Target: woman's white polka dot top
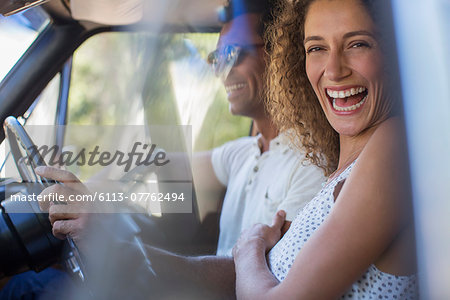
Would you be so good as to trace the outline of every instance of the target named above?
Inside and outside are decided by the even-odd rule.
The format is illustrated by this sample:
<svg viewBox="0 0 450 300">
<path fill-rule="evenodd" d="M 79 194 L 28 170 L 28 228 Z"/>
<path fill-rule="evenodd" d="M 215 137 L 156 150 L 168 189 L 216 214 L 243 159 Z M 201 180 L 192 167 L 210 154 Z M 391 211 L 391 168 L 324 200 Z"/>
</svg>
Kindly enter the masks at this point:
<svg viewBox="0 0 450 300">
<path fill-rule="evenodd" d="M 304 208 L 296 217 L 292 223 L 290 229 L 268 254 L 268 260 L 271 271 L 280 282 L 284 280 L 293 263 L 296 256 L 310 237 L 324 221 L 331 211 L 334 204 L 334 198 L 333 193 L 335 188 L 338 183 L 347 178 L 355 162 L 352 162 L 344 171 L 325 186 Z M 375 265 L 371 265 L 361 278 L 356 281 L 342 297 L 342 299 L 417 299 L 417 284 L 415 275 L 405 276 L 397 276 L 382 272 L 375 267 Z"/>
</svg>

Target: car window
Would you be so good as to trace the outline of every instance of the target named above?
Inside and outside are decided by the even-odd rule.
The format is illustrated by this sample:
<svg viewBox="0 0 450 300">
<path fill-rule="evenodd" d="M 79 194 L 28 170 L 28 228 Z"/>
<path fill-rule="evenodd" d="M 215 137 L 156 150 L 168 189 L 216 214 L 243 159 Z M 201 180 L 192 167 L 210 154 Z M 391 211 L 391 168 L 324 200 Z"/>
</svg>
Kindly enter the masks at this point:
<svg viewBox="0 0 450 300">
<path fill-rule="evenodd" d="M 203 150 L 210 149 L 239 136 L 249 135 L 250 119 L 233 116 L 228 112 L 228 104 L 225 91 L 220 81 L 216 78 L 206 62 L 207 54 L 214 49 L 218 38 L 218 34 L 203 33 L 177 34 L 162 34 L 119 32 L 111 32 L 96 35 L 85 42 L 74 54 L 72 79 L 69 97 L 68 124 L 125 125 L 192 125 L 192 141 L 194 150 Z"/>
<path fill-rule="evenodd" d="M 450 164 L 449 154 L 450 144 L 450 104 L 448 97 L 450 90 L 450 40 L 448 32 L 450 28 L 450 0 L 435 0 L 431 1 L 402 2 L 393 0 L 393 9 L 396 31 L 400 73 L 402 81 L 402 89 L 409 148 L 411 179 L 415 212 L 418 269 L 420 283 L 419 288 L 421 299 L 448 299 L 450 295 L 450 287 L 447 282 L 450 277 L 450 235 L 449 226 L 450 204 L 449 200 Z"/>
<path fill-rule="evenodd" d="M 167 151 L 188 153 L 189 158 L 191 151 L 209 150 L 237 137 L 249 135 L 251 119 L 234 116 L 230 113 L 226 92 L 220 80 L 216 78 L 206 59 L 209 53 L 215 49 L 218 38 L 218 33 L 173 33 L 155 34 L 147 32 L 105 32 L 94 36 L 87 40 L 73 55 L 72 76 L 68 104 L 68 128 L 75 131 L 67 134 L 65 147 L 89 149 L 94 143 L 102 148 L 119 148 L 125 145 L 131 145 L 137 140 L 150 140 Z M 101 178 L 120 178 L 112 167 L 105 170 L 95 169 L 89 166 L 84 166 L 76 169 L 70 169 L 83 179 Z M 188 126 L 188 141 L 176 141 L 176 132 L 170 138 L 159 136 L 174 131 L 174 126 Z M 99 129 L 103 134 L 95 134 L 93 139 L 88 140 L 88 134 L 80 135 L 76 129 L 78 125 L 88 126 L 91 133 Z M 181 181 L 191 181 L 191 172 L 182 176 Z M 135 127 L 137 132 L 128 133 L 131 125 L 144 125 Z M 149 128 L 148 132 L 141 132 L 143 128 Z M 117 128 L 115 132 L 110 131 L 111 127 Z M 152 213 L 159 210 L 151 207 Z M 179 145 L 185 142 L 185 148 Z M 181 179 L 179 174 L 176 179 Z"/>
<path fill-rule="evenodd" d="M 41 31 L 43 31 L 50 21 L 46 13 L 39 7 L 34 8 L 26 11 L 6 18 L 0 15 L 0 45 L 2 45 L 2 54 L 0 57 L 0 83 L 37 37 Z"/>
<path fill-rule="evenodd" d="M 58 73 L 49 83 L 24 114 L 18 118 L 19 122 L 28 130 L 32 138 L 35 130 L 38 129 L 35 125 L 54 125 L 56 120 L 57 106 L 60 87 L 60 74 Z M 2 172 L 2 177 L 18 178 L 19 174 L 14 164 L 12 157 L 9 153 L 9 144 L 5 138 L 0 145 L 0 170 Z M 44 144 L 55 144 L 55 130 L 48 130 L 44 131 L 42 130 L 39 134 L 39 143 Z M 9 172 L 4 173 L 5 169 Z"/>
<path fill-rule="evenodd" d="M 46 12 L 40 7 L 35 7 L 20 13 L 7 17 L 0 16 L 0 45 L 2 45 L 2 54 L 0 57 L 0 85 L 8 73 L 16 64 L 37 38 L 42 31 L 50 24 L 50 19 Z M 33 124 L 49 125 L 54 124 L 58 97 L 60 76 L 58 74 L 47 86 L 36 99 L 24 115 L 19 117 L 19 121 L 26 127 Z M 7 177 L 18 178 L 18 172 L 14 165 L 12 157 L 9 153 L 9 146 L 6 140 L 3 140 L 0 145 L 0 171 L 3 177 Z M 48 135 L 46 140 L 52 140 L 54 136 Z M 8 169 L 7 175 L 4 171 Z"/>
</svg>

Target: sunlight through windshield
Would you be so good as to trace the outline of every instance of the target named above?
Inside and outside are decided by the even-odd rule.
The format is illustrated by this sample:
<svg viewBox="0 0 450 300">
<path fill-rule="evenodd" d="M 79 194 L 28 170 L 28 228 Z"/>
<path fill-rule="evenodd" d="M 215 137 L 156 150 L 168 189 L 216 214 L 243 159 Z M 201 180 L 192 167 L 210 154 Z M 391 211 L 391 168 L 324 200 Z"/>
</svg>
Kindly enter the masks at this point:
<svg viewBox="0 0 450 300">
<path fill-rule="evenodd" d="M 4 78 L 37 37 L 49 22 L 47 15 L 39 8 L 34 8 L 19 14 L 7 17 L 0 16 L 0 45 L 2 45 L 2 54 L 0 57 L 0 83 Z"/>
</svg>

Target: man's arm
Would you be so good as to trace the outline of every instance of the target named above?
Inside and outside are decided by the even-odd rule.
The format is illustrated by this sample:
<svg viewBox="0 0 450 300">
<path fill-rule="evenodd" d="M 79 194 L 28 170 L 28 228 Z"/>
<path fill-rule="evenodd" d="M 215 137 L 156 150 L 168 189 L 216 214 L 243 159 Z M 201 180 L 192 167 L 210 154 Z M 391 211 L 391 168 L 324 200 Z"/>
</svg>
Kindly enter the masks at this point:
<svg viewBox="0 0 450 300">
<path fill-rule="evenodd" d="M 201 185 L 202 188 L 206 188 L 211 190 L 222 191 L 225 187 L 218 179 L 214 171 L 211 159 L 212 155 L 212 151 L 205 151 L 203 152 L 195 153 L 193 159 L 193 163 L 192 165 L 194 180 L 197 184 Z"/>
<path fill-rule="evenodd" d="M 216 212 L 220 209 L 224 196 L 226 188 L 218 179 L 215 173 L 212 162 L 212 151 L 206 151 L 204 152 L 195 153 L 193 157 L 192 168 L 195 190 L 196 190 L 197 200 L 200 212 L 200 216 L 203 218 L 210 212 Z"/>
<path fill-rule="evenodd" d="M 168 290 L 167 288 L 174 289 L 174 286 L 181 287 L 184 293 L 187 292 L 210 299 L 218 298 L 235 299 L 235 275 L 234 262 L 232 257 L 209 256 L 191 257 L 181 256 L 159 249 L 150 246 L 146 246 L 147 253 L 156 274 L 163 283 L 163 289 Z"/>
</svg>

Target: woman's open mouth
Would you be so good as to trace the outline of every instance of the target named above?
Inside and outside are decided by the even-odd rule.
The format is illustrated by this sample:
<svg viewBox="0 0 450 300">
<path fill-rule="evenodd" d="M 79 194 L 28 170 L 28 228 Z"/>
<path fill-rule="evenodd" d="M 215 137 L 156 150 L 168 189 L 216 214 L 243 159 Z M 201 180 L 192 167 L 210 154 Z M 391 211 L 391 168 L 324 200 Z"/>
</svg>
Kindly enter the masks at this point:
<svg viewBox="0 0 450 300">
<path fill-rule="evenodd" d="M 359 109 L 365 102 L 367 98 L 368 93 L 365 87 L 359 86 L 361 87 L 354 87 L 343 90 L 335 90 L 331 88 L 327 88 L 326 91 L 327 96 L 334 110 L 339 113 L 344 112 L 353 112 Z"/>
</svg>

